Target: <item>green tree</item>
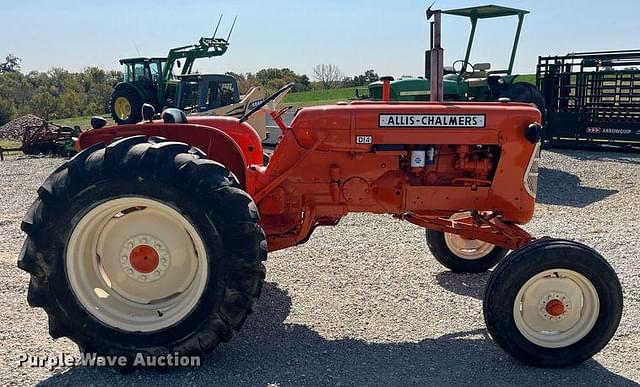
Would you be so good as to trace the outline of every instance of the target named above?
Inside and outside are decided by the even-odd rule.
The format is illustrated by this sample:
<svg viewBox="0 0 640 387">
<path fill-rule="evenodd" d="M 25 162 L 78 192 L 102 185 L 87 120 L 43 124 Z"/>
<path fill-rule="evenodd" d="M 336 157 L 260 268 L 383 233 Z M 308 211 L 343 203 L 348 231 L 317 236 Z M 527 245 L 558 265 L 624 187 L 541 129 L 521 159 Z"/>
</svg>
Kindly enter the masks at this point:
<svg viewBox="0 0 640 387">
<path fill-rule="evenodd" d="M 373 69 L 369 69 L 364 72 L 364 74 L 355 76 L 353 79 L 353 86 L 365 86 L 371 83 L 379 80 L 379 76 L 378 75 Z"/>
<path fill-rule="evenodd" d="M 10 121 L 16 117 L 17 110 L 13 102 L 9 100 L 4 99 L 0 99 L 0 126 Z"/>
<path fill-rule="evenodd" d="M 3 119 L 7 120 L 16 116 L 31 113 L 38 115 L 46 119 L 63 118 L 79 115 L 101 114 L 107 111 L 108 102 L 114 86 L 122 79 L 122 73 L 118 71 L 107 71 L 94 67 L 90 67 L 78 73 L 72 72 L 59 68 L 54 68 L 47 72 L 33 71 L 23 75 L 19 70 L 19 59 L 12 56 L 7 57 L 7 61 L 1 64 L 0 79 L 0 101 L 2 99 Z"/>
<path fill-rule="evenodd" d="M 294 83 L 295 85 L 293 92 L 305 91 L 310 88 L 310 81 L 307 75 L 299 75 L 290 69 L 286 68 L 270 68 L 266 69 L 262 69 L 255 74 L 255 78 L 267 89 L 268 94 L 289 83 Z"/>
<path fill-rule="evenodd" d="M 11 72 L 19 72 L 21 67 L 20 68 L 20 64 L 23 60 L 11 54 L 10 54 L 6 56 L 5 61 L 0 63 L 0 74 Z"/>
<path fill-rule="evenodd" d="M 42 88 L 35 92 L 31 98 L 30 108 L 32 113 L 46 120 L 50 120 L 55 118 L 54 114 L 56 110 L 56 100 L 46 89 Z"/>
<path fill-rule="evenodd" d="M 75 91 L 71 90 L 67 90 L 62 93 L 57 101 L 56 112 L 62 116 L 60 117 L 71 117 L 80 115 L 83 113 L 81 109 L 82 109 L 83 105 L 86 100 L 86 96 Z"/>
<path fill-rule="evenodd" d="M 239 91 L 241 94 L 245 94 L 253 87 L 260 86 L 261 82 L 256 78 L 254 74 L 250 73 L 242 73 L 226 72 L 225 74 L 231 76 L 235 78 L 238 84 Z"/>
</svg>

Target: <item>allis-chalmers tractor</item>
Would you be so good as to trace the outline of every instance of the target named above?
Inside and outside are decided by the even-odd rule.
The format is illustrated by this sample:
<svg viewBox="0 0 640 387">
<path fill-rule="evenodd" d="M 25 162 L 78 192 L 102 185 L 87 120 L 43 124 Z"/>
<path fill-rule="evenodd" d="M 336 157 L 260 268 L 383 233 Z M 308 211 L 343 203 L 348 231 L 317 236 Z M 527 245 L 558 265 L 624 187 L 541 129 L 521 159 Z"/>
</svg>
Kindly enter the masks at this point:
<svg viewBox="0 0 640 387">
<path fill-rule="evenodd" d="M 455 271 L 483 271 L 501 259 L 488 281 L 483 304 L 485 321 L 490 335 L 508 354 L 536 366 L 558 367 L 579 363 L 601 350 L 613 336 L 622 314 L 622 289 L 613 268 L 595 250 L 573 241 L 547 238 L 536 239 L 519 226 L 533 218 L 541 132 L 539 111 L 530 104 L 507 102 L 390 102 L 390 81 L 386 81 L 382 101 L 364 101 L 301 109 L 288 126 L 272 103 L 293 86 L 287 85 L 240 118 L 188 116 L 176 109 L 165 109 L 161 120 L 153 121 L 154 109 L 147 105 L 142 123 L 93 129 L 79 136 L 81 152 L 54 171 L 38 190 L 38 197 L 23 220 L 22 228 L 28 235 L 17 264 L 32 275 L 27 298 L 31 306 L 44 308 L 49 318 L 49 332 L 53 338 L 65 336 L 76 342 L 82 352 L 109 355 L 207 354 L 242 327 L 263 287 L 266 253 L 305 243 L 318 226 L 334 226 L 350 212 L 388 214 L 426 228 L 428 246 L 437 259 Z M 246 119 L 262 109 L 268 110 L 283 133 L 268 164 L 264 166 L 261 140 Z"/>
</svg>

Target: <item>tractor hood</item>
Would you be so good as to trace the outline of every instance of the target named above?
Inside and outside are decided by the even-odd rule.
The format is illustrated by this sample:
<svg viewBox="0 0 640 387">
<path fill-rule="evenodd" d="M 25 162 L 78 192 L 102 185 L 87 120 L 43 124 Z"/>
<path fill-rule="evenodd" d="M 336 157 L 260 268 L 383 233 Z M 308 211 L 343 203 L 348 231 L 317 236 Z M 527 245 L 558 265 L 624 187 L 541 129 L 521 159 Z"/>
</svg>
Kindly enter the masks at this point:
<svg viewBox="0 0 640 387">
<path fill-rule="evenodd" d="M 299 111 L 290 125 L 296 133 L 296 139 L 305 146 L 310 146 L 324 135 L 329 135 L 324 143 L 333 143 L 337 140 L 331 135 L 348 137 L 336 143 L 349 147 L 353 140 L 351 130 L 380 130 L 400 133 L 400 129 L 414 131 L 422 131 L 427 128 L 432 131 L 448 132 L 457 131 L 468 134 L 489 131 L 495 134 L 496 128 L 501 128 L 504 134 L 519 132 L 518 137 L 523 137 L 524 130 L 528 125 L 541 120 L 540 113 L 537 109 L 529 104 L 514 102 L 445 102 L 441 103 L 431 102 L 425 103 L 411 102 L 401 103 L 393 102 L 355 101 L 355 102 L 304 108 Z M 517 121 L 516 126 L 506 121 Z M 453 140 L 446 137 L 444 141 Z M 496 136 L 495 143 L 499 143 Z"/>
<path fill-rule="evenodd" d="M 391 82 L 391 100 L 398 101 L 430 101 L 430 80 L 423 78 L 404 78 Z M 458 74 L 446 74 L 443 79 L 445 95 L 459 95 L 466 92 L 466 86 Z M 380 80 L 372 83 L 368 86 L 371 99 L 376 100 L 382 100 L 382 94 L 383 84 Z"/>
</svg>

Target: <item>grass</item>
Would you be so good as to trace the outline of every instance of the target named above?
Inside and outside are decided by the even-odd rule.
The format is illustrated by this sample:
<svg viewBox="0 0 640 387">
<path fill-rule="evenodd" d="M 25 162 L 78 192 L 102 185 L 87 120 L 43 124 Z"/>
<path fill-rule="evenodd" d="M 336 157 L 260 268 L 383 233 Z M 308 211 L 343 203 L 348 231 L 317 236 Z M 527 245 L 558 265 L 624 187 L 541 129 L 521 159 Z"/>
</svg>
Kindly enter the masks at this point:
<svg viewBox="0 0 640 387">
<path fill-rule="evenodd" d="M 19 141 L 5 140 L 0 140 L 0 148 L 17 148 L 21 147 L 21 142 Z M 4 153 L 3 151 L 4 157 L 14 155 L 22 155 L 22 151 L 13 151 L 9 152 L 5 151 Z"/>
<path fill-rule="evenodd" d="M 57 119 L 53 120 L 53 123 L 60 125 L 72 127 L 79 126 L 82 130 L 86 130 L 91 129 L 90 121 L 92 116 L 80 116 L 76 117 L 61 119 Z M 107 126 L 115 125 L 115 123 L 111 117 L 111 113 L 103 113 L 105 114 L 99 115 L 107 120 Z"/>
<path fill-rule="evenodd" d="M 297 107 L 323 105 L 328 104 L 333 104 L 339 101 L 347 101 L 355 97 L 356 89 L 359 89 L 368 95 L 368 91 L 366 86 L 362 87 L 341 88 L 326 90 L 315 90 L 297 93 L 291 93 L 286 96 L 282 103 L 284 105 L 292 105 Z M 536 85 L 535 74 L 525 74 L 517 76 L 515 82 L 527 82 Z"/>
<path fill-rule="evenodd" d="M 6 140 L 0 140 L 0 147 L 5 148 L 18 148 L 21 146 L 21 142 L 20 141 Z"/>
<path fill-rule="evenodd" d="M 518 75 L 516 79 L 514 80 L 517 82 L 526 82 L 531 84 L 536 85 L 536 75 L 534 74 L 521 74 L 523 75 Z"/>
<path fill-rule="evenodd" d="M 355 97 L 355 93 L 356 87 L 352 87 L 350 88 L 340 88 L 325 90 L 314 90 L 305 92 L 291 93 L 287 95 L 281 104 L 286 105 L 301 106 L 312 106 L 328 104 L 333 104 L 339 101 L 347 101 L 350 99 Z"/>
</svg>

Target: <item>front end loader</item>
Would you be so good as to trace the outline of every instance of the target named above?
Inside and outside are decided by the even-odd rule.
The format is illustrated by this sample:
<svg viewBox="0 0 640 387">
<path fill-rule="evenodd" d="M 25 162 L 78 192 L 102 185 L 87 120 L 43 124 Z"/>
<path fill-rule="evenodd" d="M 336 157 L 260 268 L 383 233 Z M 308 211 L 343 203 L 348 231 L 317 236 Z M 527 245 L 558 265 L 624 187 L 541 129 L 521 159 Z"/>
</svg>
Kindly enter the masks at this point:
<svg viewBox="0 0 640 387">
<path fill-rule="evenodd" d="M 201 37 L 197 44 L 177 47 L 170 50 L 166 57 L 142 57 L 121 59 L 120 64 L 124 66 L 124 77 L 123 82 L 118 83 L 115 87 L 110 100 L 110 109 L 112 117 L 117 124 L 126 124 L 137 123 L 142 119 L 141 110 L 143 103 L 151 104 L 158 111 L 168 107 L 174 107 L 184 110 L 190 107 L 190 101 L 181 95 L 188 84 L 193 82 L 193 77 L 208 76 L 207 85 L 221 95 L 208 94 L 204 91 L 200 98 L 195 97 L 202 100 L 200 104 L 201 110 L 207 110 L 240 102 L 237 83 L 234 79 L 227 75 L 217 74 L 192 74 L 193 66 L 197 59 L 217 57 L 225 54 L 229 46 L 229 39 L 235 25 L 235 19 L 230 29 L 227 38 L 216 37 L 222 18 L 221 16 L 212 37 Z M 224 98 L 224 91 L 231 91 L 232 98 Z"/>
</svg>

